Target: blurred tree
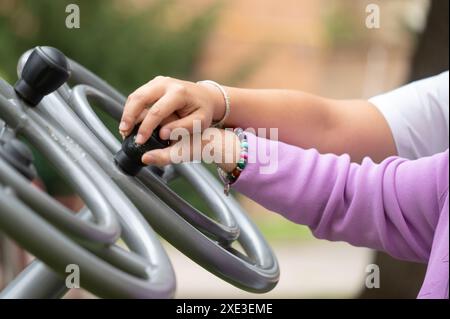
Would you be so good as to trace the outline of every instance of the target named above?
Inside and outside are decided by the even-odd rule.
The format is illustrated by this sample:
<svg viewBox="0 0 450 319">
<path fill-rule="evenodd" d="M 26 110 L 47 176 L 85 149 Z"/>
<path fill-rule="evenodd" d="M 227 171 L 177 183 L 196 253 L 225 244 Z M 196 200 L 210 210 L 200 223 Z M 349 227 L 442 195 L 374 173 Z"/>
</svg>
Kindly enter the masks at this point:
<svg viewBox="0 0 450 319">
<path fill-rule="evenodd" d="M 218 1 L 196 13 L 183 14 L 173 15 L 177 0 L 157 0 L 137 2 L 122 0 L 0 0 L 0 76 L 13 83 L 17 80 L 16 69 L 17 61 L 23 52 L 38 45 L 49 45 L 57 48 L 70 57 L 100 76 L 126 95 L 158 74 L 163 74 L 183 78 L 190 78 L 195 67 L 197 57 L 215 21 L 222 2 Z M 76 210 L 80 203 L 74 196 L 62 196 L 71 194 L 72 190 L 59 176 L 56 171 L 41 154 L 34 149 L 35 163 L 48 192 L 55 196 L 70 208 Z M 68 14 L 65 10 L 68 4 L 77 4 L 80 9 L 80 29 L 70 29 L 66 27 L 65 21 Z M 178 182 L 175 186 L 178 192 L 198 207 L 202 204 L 194 192 L 185 184 Z M 112 132 L 117 132 L 117 123 L 108 117 L 102 117 Z M 14 267 L 18 272 L 21 267 Z M 133 8 L 132 3 L 138 5 Z"/>
<path fill-rule="evenodd" d="M 130 1 L 75 0 L 63 0 L 59 1 L 49 0 L 2 0 L 0 6 L 0 42 L 2 46 L 0 52 L 1 68 L 11 80 L 15 79 L 15 67 L 19 56 L 26 50 L 37 45 L 48 45 L 56 47 L 72 58 L 78 61 L 125 93 L 129 92 L 158 74 L 168 74 L 179 77 L 189 77 L 194 67 L 198 54 L 215 19 L 219 2 L 209 7 L 177 27 L 173 27 L 174 23 L 170 18 L 170 12 L 177 1 L 171 0 L 157 0 L 148 5 L 134 9 L 128 8 Z M 79 4 L 82 27 L 78 29 L 68 29 L 65 25 L 66 14 L 65 9 L 69 3 Z"/>
<path fill-rule="evenodd" d="M 0 0 L 0 56 L 2 75 L 11 82 L 15 82 L 17 60 L 23 52 L 37 45 L 45 45 L 54 46 L 107 81 L 126 95 L 158 74 L 165 74 L 175 77 L 190 78 L 196 63 L 196 59 L 216 18 L 221 2 L 216 2 L 193 15 L 172 16 L 177 0 L 154 0 L 149 3 L 143 2 L 133 9 L 131 1 L 73 0 Z M 71 192 L 67 187 L 62 187 L 62 181 L 43 157 L 36 153 L 36 163 L 40 174 L 51 193 Z M 68 29 L 64 23 L 68 14 L 64 11 L 69 3 L 77 4 L 80 9 L 80 29 Z M 117 132 L 117 124 L 110 119 L 104 117 L 112 131 Z"/>
<path fill-rule="evenodd" d="M 449 69 L 449 1 L 441 0 L 432 0 L 428 16 L 426 28 L 418 38 L 416 49 L 411 62 L 411 67 L 409 79 L 411 81 L 417 80 L 438 74 Z M 401 261 L 395 259 L 384 253 L 378 252 L 374 261 L 380 268 L 380 275 L 381 277 L 379 289 L 364 289 L 360 297 L 363 298 L 416 298 L 424 278 L 426 269 L 426 265 Z"/>
<path fill-rule="evenodd" d="M 353 2 L 337 1 L 331 1 L 329 6 L 324 7 L 323 18 L 323 35 L 327 45 L 331 48 L 347 48 L 356 45 L 360 45 L 363 38 L 361 30 L 358 26 L 360 22 L 354 13 L 355 3 Z"/>
</svg>

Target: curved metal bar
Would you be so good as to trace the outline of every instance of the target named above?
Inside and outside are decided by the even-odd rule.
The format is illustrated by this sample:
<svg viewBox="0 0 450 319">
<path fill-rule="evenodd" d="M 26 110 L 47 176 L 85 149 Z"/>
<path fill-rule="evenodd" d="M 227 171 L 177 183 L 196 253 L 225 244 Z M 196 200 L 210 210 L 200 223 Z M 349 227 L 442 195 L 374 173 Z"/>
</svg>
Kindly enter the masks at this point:
<svg viewBox="0 0 450 319">
<path fill-rule="evenodd" d="M 98 256 L 102 258 L 115 266 L 120 270 L 126 270 L 127 274 L 142 275 L 148 273 L 147 275 L 153 275 L 146 280 L 148 284 L 144 297 L 149 298 L 164 298 L 173 296 L 174 286 L 173 274 L 171 273 L 170 263 L 168 268 L 168 262 L 161 264 L 161 261 L 156 258 L 158 254 L 152 253 L 152 263 L 148 263 L 144 264 L 141 259 L 137 257 L 133 257 L 134 254 L 126 253 L 120 248 L 113 246 L 108 248 L 104 246 L 99 247 L 94 247 L 89 249 Z M 100 281 L 96 281 L 94 284 L 99 287 L 105 284 Z M 161 273 L 165 273 L 171 276 L 157 276 Z M 124 283 L 133 286 L 133 282 L 128 281 Z M 125 294 L 121 297 L 135 297 L 135 295 L 130 296 Z M 122 292 L 116 292 L 114 293 L 120 295 Z M 156 237 L 152 240 L 156 243 Z M 110 280 L 116 280 L 112 276 Z M 41 255 L 36 253 L 36 255 L 40 257 Z M 159 270 L 154 268 L 159 266 Z M 42 249 L 47 249 L 46 247 L 42 247 Z M 160 254 L 163 253 L 162 248 Z"/>
<path fill-rule="evenodd" d="M 38 214 L 66 233 L 83 240 L 92 241 L 101 241 L 104 237 L 109 238 L 109 230 L 104 231 L 104 225 L 97 224 L 90 222 L 88 223 L 76 218 L 72 211 L 71 211 L 45 193 L 39 190 L 28 181 L 15 178 L 15 175 L 4 160 L 0 158 L 0 182 L 13 188 L 19 198 L 29 205 L 33 207 Z M 112 243 L 116 241 L 118 235 L 115 231 Z"/>
<path fill-rule="evenodd" d="M 128 251 L 118 245 L 114 245 L 99 247 L 93 246 L 89 243 L 82 245 L 87 249 L 94 253 L 99 257 L 113 265 L 121 270 L 138 277 L 145 278 L 149 269 L 151 269 L 153 266 L 148 260 L 132 251 Z M 83 220 L 92 220 L 93 215 L 85 205 L 76 216 Z M 126 243 L 129 240 L 125 240 Z"/>
<path fill-rule="evenodd" d="M 103 191 L 103 194 L 93 193 L 99 196 L 105 196 L 108 202 L 116 207 L 122 227 L 122 236 L 130 249 L 140 254 L 147 262 L 147 271 L 151 276 L 145 281 L 147 286 L 145 292 L 145 298 L 165 298 L 173 296 L 175 288 L 175 277 L 168 258 L 155 235 L 135 207 L 103 171 L 97 163 L 91 160 L 89 156 L 81 151 L 78 146 L 72 149 L 75 143 L 66 138 L 54 127 L 47 123 L 32 109 L 27 108 L 23 111 L 19 105 L 12 105 L 0 95 L 0 106 L 6 107 L 6 112 L 1 111 L 2 116 L 11 125 L 22 132 L 25 136 L 30 137 L 34 145 L 49 154 L 49 144 L 54 146 L 50 153 L 57 150 L 56 140 L 60 142 L 60 152 L 63 148 L 61 162 L 66 164 L 58 164 L 63 168 L 70 163 L 79 165 L 89 173 Z M 104 246 L 92 246 L 92 242 L 84 244 L 89 245 L 89 249 L 97 254 L 106 257 L 110 256 L 109 260 L 119 262 L 117 253 L 106 251 Z M 47 131 L 39 130 L 40 124 L 54 134 L 53 139 L 48 137 Z M 105 284 L 100 281 L 95 281 L 95 285 L 101 286 Z M 128 271 L 136 273 L 132 266 Z M 1 90 L 6 90 L 4 85 L 0 85 Z M 125 262 L 123 268 L 131 266 Z M 130 297 L 124 292 L 122 297 Z M 113 292 L 120 295 L 120 292 Z M 16 285 L 20 287 L 20 282 Z M 128 283 L 133 285 L 133 281 Z"/>
<path fill-rule="evenodd" d="M 75 224 L 71 234 L 76 234 L 81 238 L 105 244 L 111 244 L 117 241 L 120 235 L 120 228 L 115 216 L 114 210 L 98 190 L 92 181 L 75 162 L 71 161 L 65 152 L 54 143 L 49 135 L 40 127 L 33 122 L 24 114 L 19 111 L 20 107 L 13 104 L 0 95 L 0 110 L 2 110 L 2 115 L 8 124 L 20 129 L 36 146 L 45 147 L 42 145 L 48 145 L 48 156 L 60 173 L 77 192 L 91 209 L 98 224 L 86 223 L 75 221 L 75 217 L 69 213 L 54 205 L 47 213 L 53 221 L 65 226 L 69 230 Z M 22 195 L 29 200 L 35 199 L 34 203 L 41 208 L 43 203 L 42 198 L 34 196 L 23 189 Z M 7 117 L 16 119 L 8 121 Z M 1 174 L 8 174 L 4 170 Z"/>
<path fill-rule="evenodd" d="M 0 293 L 0 299 L 54 299 L 61 298 L 66 294 L 68 290 L 62 277 L 48 266 L 41 261 L 36 259 L 32 262 L 13 279 Z"/>
<path fill-rule="evenodd" d="M 279 275 L 279 271 L 277 262 L 267 267 L 262 267 L 261 261 L 253 262 L 238 255 L 228 248 L 220 246 L 191 225 L 162 201 L 151 191 L 147 188 L 137 179 L 124 174 L 113 162 L 112 155 L 106 147 L 102 144 L 76 115 L 66 106 L 61 106 L 56 113 L 52 111 L 57 100 L 61 100 L 61 96 L 51 95 L 43 99 L 37 110 L 46 117 L 50 116 L 76 141 L 91 155 L 115 182 L 126 194 L 156 231 L 182 252 L 206 269 L 234 285 L 246 290 L 260 293 L 269 291 L 276 285 Z M 248 243 L 241 243 L 242 246 L 252 246 Z M 240 234 L 239 241 L 245 237 Z M 255 226 L 253 231 L 257 232 Z M 237 211 L 232 214 L 239 214 Z"/>
<path fill-rule="evenodd" d="M 227 281 L 245 290 L 262 293 L 270 290 L 276 285 L 279 275 L 278 265 L 272 252 L 264 240 L 255 227 L 238 206 L 233 206 L 233 201 L 227 200 L 226 204 L 234 210 L 233 214 L 241 227 L 245 230 L 250 232 L 250 237 L 242 232 L 239 238 L 242 247 L 257 247 L 246 253 L 250 256 L 254 254 L 255 260 L 238 253 L 229 246 L 220 246 L 187 222 L 161 200 L 138 180 L 125 175 L 114 165 L 109 151 L 86 127 L 70 109 L 66 109 L 65 103 L 55 112 L 50 104 L 46 105 L 45 100 L 55 103 L 62 100 L 64 93 L 63 88 L 59 94 L 52 94 L 46 97 L 35 111 L 41 115 L 53 117 L 53 121 L 59 125 L 60 129 L 66 132 L 90 154 L 138 208 L 147 220 L 165 238 L 181 251 L 208 270 Z M 90 84 L 122 104 L 126 101 L 117 91 L 93 74 L 71 60 L 73 79 L 77 82 Z M 258 249 L 264 249 L 263 254 L 258 254 Z M 260 241 L 254 244 L 253 240 Z M 269 255 L 266 259 L 260 258 Z"/>
<path fill-rule="evenodd" d="M 70 88 L 66 87 L 64 95 L 70 103 L 69 104 L 75 112 L 99 139 L 112 153 L 116 153 L 120 148 L 120 144 L 117 140 L 100 120 L 89 105 L 88 97 L 94 98 L 99 103 L 101 108 L 116 120 L 120 120 L 123 109 L 123 106 L 114 99 L 97 89 L 86 85 L 77 85 L 70 92 Z M 192 173 L 193 171 L 189 169 L 192 165 L 204 167 L 195 163 L 184 163 L 181 165 L 171 165 L 170 167 L 179 166 L 184 168 L 178 170 L 194 187 L 211 208 L 213 212 L 221 212 L 217 216 L 221 222 L 232 228 L 236 227 L 236 224 L 229 212 L 223 205 L 225 205 L 223 195 L 220 200 L 208 191 L 201 179 L 196 178 Z M 170 194 L 171 190 L 167 188 L 163 182 L 148 169 L 144 169 L 138 176 L 145 185 L 149 187 L 159 196 L 164 200 L 171 200 L 172 207 L 177 211 L 178 199 L 178 194 Z M 168 165 L 165 169 L 170 169 Z M 171 197 L 165 195 L 169 193 Z"/>
<path fill-rule="evenodd" d="M 2 214 L 4 218 L 0 218 L 0 226 L 8 235 L 13 237 L 16 241 L 48 264 L 62 276 L 68 275 L 65 272 L 67 264 L 76 264 L 80 270 L 80 285 L 100 296 L 112 298 L 122 298 L 126 296 L 132 298 L 147 298 L 149 294 L 150 280 L 144 280 L 118 270 L 109 264 L 75 243 L 36 214 L 16 198 L 7 194 L 0 187 L 0 203 L 2 207 Z M 21 231 L 17 233 L 17 225 L 21 225 Z M 151 277 L 150 272 L 146 276 Z"/>
<path fill-rule="evenodd" d="M 92 87 L 87 85 L 76 85 L 71 90 L 69 98 L 66 102 L 78 116 L 102 143 L 114 154 L 120 150 L 121 144 L 98 117 L 90 105 L 88 98 L 98 103 L 103 110 L 109 111 L 122 107 L 115 99 Z"/>
<path fill-rule="evenodd" d="M 277 284 L 279 276 L 279 268 L 275 256 L 256 228 L 238 205 L 229 200 L 224 199 L 233 212 L 242 230 L 239 239 L 240 245 L 246 249 L 252 248 L 247 253 L 255 258 L 255 262 L 237 253 L 228 247 L 223 247 L 218 245 L 196 229 L 163 203 L 151 192 L 135 179 L 124 175 L 112 162 L 112 158 L 98 156 L 106 150 L 102 143 L 86 138 L 92 133 L 83 131 L 84 124 L 77 122 L 73 114 L 73 120 L 68 121 L 66 117 L 70 117 L 66 110 L 59 110 L 58 114 L 60 125 L 64 126 L 69 135 L 83 144 L 85 149 L 92 151 L 91 155 L 98 160 L 100 164 L 136 205 L 152 226 L 165 238 L 182 252 L 209 271 L 236 286 L 249 291 L 260 293 L 269 291 Z M 78 74 L 78 79 L 83 80 L 83 74 Z M 93 85 L 95 81 L 90 80 Z M 77 73 L 72 70 L 73 74 Z"/>
<path fill-rule="evenodd" d="M 274 253 L 271 248 L 267 243 L 262 235 L 254 225 L 248 216 L 243 211 L 243 209 L 236 199 L 232 196 L 225 196 L 223 192 L 223 185 L 207 171 L 204 167 L 198 165 L 194 167 L 196 171 L 197 176 L 207 182 L 210 187 L 216 191 L 218 195 L 224 199 L 226 204 L 233 213 L 241 229 L 241 233 L 239 241 L 249 258 L 250 258 L 263 267 L 275 270 L 276 268 L 279 276 L 278 263 Z"/>
<path fill-rule="evenodd" d="M 71 76 L 70 81 L 76 84 L 80 84 L 81 83 L 89 85 L 96 88 L 112 98 L 121 104 L 125 104 L 126 98 L 114 88 L 106 82 L 90 71 L 75 61 L 71 59 L 67 58 L 70 68 L 71 72 Z M 21 75 L 24 66 L 32 50 L 29 50 L 22 54 L 18 61 L 16 70 L 18 75 Z M 63 98 L 67 92 L 68 86 L 64 85 L 57 90 Z M 119 118 L 121 114 L 120 112 Z"/>
<path fill-rule="evenodd" d="M 68 59 L 70 66 L 72 72 L 70 80 L 78 84 L 85 84 L 95 88 L 102 92 L 106 95 L 109 96 L 118 102 L 119 104 L 124 105 L 126 101 L 125 97 L 105 81 L 100 78 L 99 77 L 76 62 L 70 59 Z M 121 116 L 122 112 L 117 113 L 118 109 L 113 109 L 112 114 L 116 115 Z"/>
<path fill-rule="evenodd" d="M 258 260 L 265 266 L 279 269 L 278 263 L 272 250 L 261 234 L 250 220 L 238 202 L 231 196 L 226 197 L 223 193 L 223 186 L 201 165 L 193 166 L 198 168 L 198 172 L 204 180 L 210 181 L 210 185 L 218 192 L 237 220 L 241 228 L 240 237 L 246 237 L 241 243 L 249 255 Z M 105 109 L 112 117 L 119 121 L 121 117 L 123 109 L 121 105 L 125 104 L 126 98 L 114 88 L 87 69 L 73 60 L 69 59 L 72 71 L 72 76 L 76 79 L 75 83 L 83 83 L 91 86 L 114 98 L 119 103 L 120 109 L 114 104 L 110 104 L 108 109 Z M 242 230 L 242 226 L 247 227 L 247 232 Z M 246 243 L 252 243 L 249 245 Z"/>
<path fill-rule="evenodd" d="M 239 235 L 239 229 L 227 206 L 213 194 L 209 193 L 205 196 L 202 192 L 198 192 L 210 208 L 213 213 L 222 223 L 218 223 L 193 207 L 166 185 L 161 178 L 153 174 L 148 170 L 144 170 L 137 175 L 139 179 L 162 199 L 184 218 L 205 233 L 222 242 L 231 242 L 237 239 Z M 120 148 L 120 144 L 113 135 L 99 119 L 89 104 L 88 97 L 92 98 L 107 110 L 121 108 L 120 104 L 97 89 L 84 85 L 78 85 L 73 88 L 69 104 L 75 112 L 97 137 L 111 152 L 116 153 Z M 200 179 L 194 184 L 194 188 L 202 184 Z"/>
</svg>

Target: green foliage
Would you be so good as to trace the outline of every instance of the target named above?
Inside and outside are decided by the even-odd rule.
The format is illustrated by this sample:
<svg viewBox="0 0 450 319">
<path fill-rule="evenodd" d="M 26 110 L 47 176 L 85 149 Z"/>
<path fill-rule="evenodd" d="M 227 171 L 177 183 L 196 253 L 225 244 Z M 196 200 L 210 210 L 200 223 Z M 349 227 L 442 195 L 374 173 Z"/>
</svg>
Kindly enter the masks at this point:
<svg viewBox="0 0 450 319">
<path fill-rule="evenodd" d="M 137 10 L 129 9 L 127 1 L 73 0 L 20 0 L 10 1 L 11 5 L 0 11 L 0 40 L 1 46 L 0 55 L 1 67 L 10 79 L 15 79 L 15 68 L 18 57 L 26 50 L 37 45 L 48 45 L 56 47 L 75 60 L 86 66 L 126 94 L 158 74 L 165 74 L 177 77 L 189 77 L 193 69 L 198 54 L 216 16 L 218 5 L 209 7 L 184 23 L 181 27 L 171 28 L 168 14 L 176 1 L 166 0 L 151 1 L 151 4 Z M 68 14 L 64 10 L 69 3 L 76 3 L 80 9 L 81 25 L 80 29 L 67 29 L 64 24 Z"/>
<path fill-rule="evenodd" d="M 0 0 L 0 74 L 12 83 L 17 79 L 16 68 L 18 59 L 23 52 L 37 45 L 45 45 L 54 46 L 104 79 L 126 95 L 159 74 L 183 78 L 190 78 L 198 55 L 216 18 L 221 2 L 217 2 L 190 18 L 180 17 L 184 22 L 170 20 L 170 14 L 175 7 L 177 0 L 155 0 L 138 8 L 130 8 L 131 1 L 79 0 Z M 35 152 L 36 162 L 39 172 L 51 193 L 66 193 L 70 191 L 56 174 L 54 170 L 41 155 Z M 65 21 L 67 16 L 66 7 L 69 3 L 78 4 L 80 11 L 80 29 L 66 29 Z M 117 132 L 117 124 L 107 117 L 101 116 L 113 132 Z"/>
<path fill-rule="evenodd" d="M 216 19 L 222 3 L 219 1 L 177 27 L 170 26 L 168 16 L 176 4 L 176 0 L 152 0 L 151 5 L 136 10 L 127 8 L 129 1 L 97 0 L 0 0 L 0 76 L 12 83 L 16 80 L 16 65 L 21 54 L 32 47 L 39 45 L 49 45 L 57 48 L 107 81 L 126 95 L 156 75 L 161 74 L 189 79 L 192 75 L 197 57 Z M 309 238 L 308 231 L 276 218 L 266 218 L 257 222 L 269 239 L 293 239 L 297 236 Z M 70 193 L 71 189 L 56 173 L 56 171 L 40 153 L 31 146 L 35 155 L 35 163 L 49 193 L 62 195 Z M 230 70 L 230 74 L 225 81 L 233 83 L 237 83 L 250 74 L 271 52 L 267 47 L 259 48 L 234 70 Z M 209 208 L 184 180 L 177 179 L 169 185 L 196 207 L 209 215 Z M 81 29 L 67 29 L 64 24 L 68 14 L 64 10 L 69 3 L 77 4 L 80 9 Z M 101 112 L 97 112 L 113 132 L 117 132 L 117 123 Z M 215 168 L 210 166 L 209 168 L 215 175 Z"/>
<path fill-rule="evenodd" d="M 325 11 L 323 16 L 324 36 L 327 42 L 330 47 L 347 47 L 358 42 L 361 38 L 360 29 L 358 26 L 361 22 L 356 20 L 351 10 L 352 4 L 347 4 L 339 2 L 339 5 L 332 1 Z"/>
</svg>

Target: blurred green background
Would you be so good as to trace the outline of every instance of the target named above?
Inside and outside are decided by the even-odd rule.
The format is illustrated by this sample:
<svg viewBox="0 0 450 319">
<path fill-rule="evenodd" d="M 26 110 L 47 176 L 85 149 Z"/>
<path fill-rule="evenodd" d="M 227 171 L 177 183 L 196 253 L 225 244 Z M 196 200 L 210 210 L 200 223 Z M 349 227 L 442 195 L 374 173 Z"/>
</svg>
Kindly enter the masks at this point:
<svg viewBox="0 0 450 319">
<path fill-rule="evenodd" d="M 49 0 L 12 0 L 9 8 L 4 8 L 0 18 L 0 42 L 9 45 L 3 45 L 0 54 L 2 73 L 10 80 L 16 79 L 15 68 L 18 57 L 26 50 L 37 45 L 48 45 L 56 47 L 72 58 L 78 61 L 126 94 L 158 74 L 170 74 L 175 77 L 189 78 L 208 32 L 216 19 L 220 1 L 207 7 L 204 11 L 182 24 L 175 27 L 165 23 L 176 0 L 159 0 L 138 10 L 127 9 L 126 5 L 116 1 L 88 0 L 63 0 L 59 1 Z M 66 5 L 76 3 L 83 9 L 81 17 L 82 28 L 70 30 L 64 27 L 67 15 L 65 11 Z"/>
<path fill-rule="evenodd" d="M 178 30 L 171 30 L 162 23 L 173 1 L 157 1 L 152 6 L 141 11 L 123 12 L 123 8 L 111 2 L 111 5 L 105 5 L 105 1 L 97 0 L 82 0 L 75 3 L 83 8 L 82 22 L 83 28 L 69 30 L 63 27 L 66 18 L 65 7 L 74 1 L 39 0 L 14 1 L 8 14 L 2 15 L 0 21 L 0 43 L 9 43 L 0 52 L 2 73 L 11 81 L 16 79 L 15 68 L 19 56 L 28 49 L 38 45 L 48 45 L 56 47 L 74 60 L 78 61 L 110 83 L 120 91 L 127 94 L 153 77 L 158 74 L 175 74 L 180 77 L 189 77 L 197 54 L 207 33 L 208 27 L 214 20 L 213 10 L 209 9 Z M 53 170 L 39 154 L 36 159 L 40 174 L 50 193 L 59 194 L 70 190 L 66 187 L 61 187 L 61 182 Z M 117 124 L 103 116 L 113 132 L 117 132 Z"/>
<path fill-rule="evenodd" d="M 165 22 L 172 6 L 177 1 L 167 0 L 153 1 L 152 5 L 140 10 L 128 10 L 118 2 L 111 1 L 108 6 L 101 0 L 58 1 L 50 0 L 22 0 L 18 1 L 10 1 L 8 6 L 3 3 L 3 9 L 0 18 L 0 43 L 5 43 L 0 51 L 0 74 L 12 83 L 17 79 L 16 70 L 17 60 L 23 52 L 37 45 L 47 45 L 56 47 L 73 59 L 79 62 L 111 84 L 121 92 L 126 95 L 158 74 L 169 74 L 176 77 L 189 78 L 195 65 L 196 59 L 211 26 L 215 20 L 219 3 L 208 7 L 201 13 L 176 28 L 171 27 Z M 50 193 L 59 195 L 70 193 L 69 189 L 43 157 L 34 150 L 36 155 L 36 162 L 41 177 Z M 74 2 L 83 8 L 82 21 L 83 28 L 71 29 L 64 28 L 67 13 L 65 13 L 66 6 Z M 103 116 L 112 132 L 117 133 L 117 124 L 108 117 Z"/>
<path fill-rule="evenodd" d="M 17 80 L 16 67 L 18 59 L 23 52 L 37 45 L 47 45 L 56 47 L 72 59 L 79 62 L 111 84 L 125 95 L 160 74 L 186 79 L 192 79 L 199 55 L 210 32 L 219 18 L 219 13 L 224 4 L 222 1 L 215 1 L 187 19 L 175 19 L 177 23 L 171 23 L 171 12 L 179 1 L 173 0 L 157 0 L 148 5 L 132 9 L 124 2 L 110 1 L 108 6 L 104 0 L 65 0 L 61 1 L 47 0 L 2 0 L 0 7 L 0 43 L 4 43 L 0 51 L 0 75 L 12 84 Z M 31 146 L 35 155 L 35 164 L 48 192 L 56 196 L 67 196 L 73 192 L 43 155 Z M 301 237 L 310 238 L 308 231 L 303 227 L 285 222 L 275 223 L 261 219 L 259 225 L 269 237 L 280 239 Z M 196 207 L 207 212 L 207 208 L 187 183 L 181 180 L 176 180 L 170 186 Z M 68 29 L 63 27 L 67 16 L 66 5 L 76 3 L 82 10 L 81 21 L 82 27 L 78 29 Z M 237 71 L 230 74 L 235 82 L 250 73 L 258 58 L 241 63 Z M 109 129 L 117 135 L 117 123 L 107 116 L 99 112 Z"/>
</svg>

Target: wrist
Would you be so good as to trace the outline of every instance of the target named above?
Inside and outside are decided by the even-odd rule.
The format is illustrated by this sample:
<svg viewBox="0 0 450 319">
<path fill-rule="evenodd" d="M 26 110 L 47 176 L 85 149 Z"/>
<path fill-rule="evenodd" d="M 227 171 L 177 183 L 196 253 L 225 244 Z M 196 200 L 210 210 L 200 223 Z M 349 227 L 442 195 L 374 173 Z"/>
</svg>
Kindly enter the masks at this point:
<svg viewBox="0 0 450 319">
<path fill-rule="evenodd" d="M 212 117 L 213 123 L 217 123 L 223 120 L 228 115 L 227 112 L 229 112 L 229 103 L 230 103 L 228 94 L 225 90 L 223 86 L 213 81 L 207 80 L 203 81 L 196 82 L 200 85 L 205 88 L 208 92 L 210 97 L 209 104 L 212 108 Z"/>
<path fill-rule="evenodd" d="M 235 169 L 240 158 L 241 148 L 239 139 L 234 133 L 231 141 L 227 143 L 225 142 L 222 150 L 223 154 L 221 163 L 215 163 L 227 173 L 231 173 Z"/>
<path fill-rule="evenodd" d="M 208 134 L 209 138 L 203 140 L 203 148 L 207 146 L 212 151 L 212 155 L 214 159 L 214 163 L 219 167 L 228 173 L 232 172 L 237 166 L 237 164 L 240 158 L 241 148 L 240 141 L 237 135 L 231 131 L 227 130 L 221 130 L 214 128 L 210 128 L 210 130 L 214 130 L 214 134 Z"/>
<path fill-rule="evenodd" d="M 226 160 L 218 164 L 217 170 L 220 178 L 224 184 L 224 191 L 225 195 L 228 195 L 232 184 L 235 183 L 245 168 L 247 164 L 248 154 L 248 144 L 246 134 L 241 128 L 237 128 L 232 131 L 223 131 L 226 133 L 231 133 L 234 137 L 232 144 L 226 144 L 230 149 L 225 149 L 224 154 L 229 155 L 232 159 L 231 161 L 225 157 Z"/>
</svg>

